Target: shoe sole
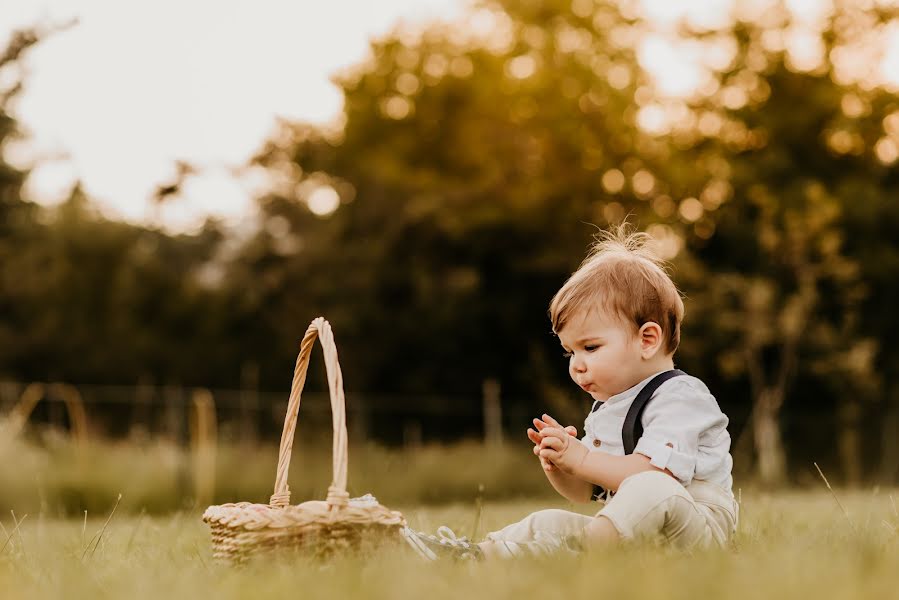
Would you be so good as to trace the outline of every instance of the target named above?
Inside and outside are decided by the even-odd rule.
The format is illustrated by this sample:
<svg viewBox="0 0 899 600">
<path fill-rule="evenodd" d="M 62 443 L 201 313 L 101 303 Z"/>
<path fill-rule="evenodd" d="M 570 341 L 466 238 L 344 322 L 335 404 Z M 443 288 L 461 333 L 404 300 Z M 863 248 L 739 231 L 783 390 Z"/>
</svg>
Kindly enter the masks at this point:
<svg viewBox="0 0 899 600">
<path fill-rule="evenodd" d="M 401 535 L 410 547 L 411 547 L 423 558 L 430 561 L 436 561 L 437 557 L 435 553 L 425 546 L 418 538 L 415 532 L 408 527 L 401 528 Z"/>
</svg>

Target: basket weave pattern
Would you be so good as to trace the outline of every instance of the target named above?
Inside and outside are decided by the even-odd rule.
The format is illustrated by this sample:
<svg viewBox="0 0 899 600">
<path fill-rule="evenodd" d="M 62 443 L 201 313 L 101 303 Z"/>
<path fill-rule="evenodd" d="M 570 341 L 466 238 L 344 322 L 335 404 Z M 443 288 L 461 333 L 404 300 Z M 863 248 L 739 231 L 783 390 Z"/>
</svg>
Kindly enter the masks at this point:
<svg viewBox="0 0 899 600">
<path fill-rule="evenodd" d="M 268 505 L 243 502 L 209 506 L 202 517 L 211 529 L 214 558 L 228 562 L 243 562 L 254 554 L 289 549 L 300 549 L 324 552 L 357 547 L 365 540 L 381 534 L 396 533 L 405 523 L 402 514 L 384 507 L 371 497 L 351 501 L 346 491 L 347 471 L 347 435 L 344 390 L 333 334 L 329 323 L 320 316 L 312 322 L 304 335 L 296 363 L 291 391 L 281 439 L 274 492 Z M 325 501 L 310 501 L 290 506 L 290 493 L 287 480 L 302 390 L 304 386 L 312 348 L 317 337 L 323 346 L 333 420 L 333 478 Z"/>
</svg>

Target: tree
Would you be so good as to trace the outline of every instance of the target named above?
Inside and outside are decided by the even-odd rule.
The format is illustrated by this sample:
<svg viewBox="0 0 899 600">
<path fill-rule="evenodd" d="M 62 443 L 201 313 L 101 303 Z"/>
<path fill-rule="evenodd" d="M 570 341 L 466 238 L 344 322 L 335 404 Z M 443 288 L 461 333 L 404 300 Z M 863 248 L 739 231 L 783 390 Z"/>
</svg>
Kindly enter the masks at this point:
<svg viewBox="0 0 899 600">
<path fill-rule="evenodd" d="M 345 97 L 345 123 L 338 133 L 286 123 L 256 161 L 292 184 L 261 201 L 269 220 L 290 226 L 281 238 L 302 240 L 301 250 L 280 256 L 268 231 L 249 247 L 279 283 L 262 311 L 299 330 L 310 314 L 327 309 L 347 350 L 349 379 L 364 388 L 422 393 L 430 388 L 477 394 L 484 377 L 499 376 L 506 391 L 535 399 L 535 388 L 565 376 L 545 314 L 549 299 L 581 259 L 595 229 L 586 222 L 604 224 L 621 219 L 629 212 L 644 214 L 653 179 L 646 161 L 661 160 L 664 148 L 634 128 L 631 100 L 640 75 L 632 50 L 617 43 L 639 26 L 622 17 L 611 2 L 600 9 L 610 31 L 594 28 L 595 15 L 573 15 L 567 2 L 533 4 L 485 3 L 481 15 L 502 31 L 492 40 L 458 40 L 457 31 L 438 26 L 411 40 L 401 33 L 372 44 L 373 60 L 337 78 Z M 329 187 L 338 192 L 342 202 L 332 215 L 316 218 L 307 207 L 313 195 Z M 643 182 L 639 193 L 626 189 L 625 178 L 639 172 Z M 549 373 L 549 379 L 534 383 L 534 369 Z M 316 308 L 300 318 L 296 306 Z"/>
<path fill-rule="evenodd" d="M 12 312 L 15 301 L 11 294 L 15 284 L 9 274 L 8 266 L 26 241 L 26 232 L 34 220 L 35 206 L 21 199 L 21 188 L 28 173 L 15 168 L 4 160 L 4 156 L 0 152 L 0 313 L 7 315 Z M 13 100 L 21 89 L 22 81 L 15 81 L 0 93 L 0 148 L 21 135 L 18 124 L 9 112 Z M 38 36 L 32 31 L 13 32 L 6 48 L 0 54 L 0 69 L 7 69 L 19 61 L 27 50 L 38 42 Z M 11 324 L 3 320 L 0 324 L 0 355 L 15 352 L 15 341 Z"/>
<path fill-rule="evenodd" d="M 869 237 L 853 226 L 855 212 L 884 211 L 896 193 L 895 171 L 883 163 L 884 128 L 895 106 L 892 94 L 877 82 L 840 83 L 839 66 L 828 60 L 804 66 L 796 64 L 784 49 L 764 48 L 772 33 L 787 35 L 793 24 L 785 15 L 777 27 L 738 23 L 730 31 L 737 48 L 735 59 L 721 74 L 719 92 L 692 107 L 719 126 L 685 153 L 698 165 L 716 165 L 723 159 L 719 172 L 699 169 L 691 202 L 714 217 L 714 236 L 693 236 L 691 244 L 699 264 L 693 290 L 701 294 L 709 328 L 723 334 L 717 354 L 722 372 L 748 377 L 753 400 L 750 424 L 760 478 L 767 483 L 780 483 L 786 478 L 786 463 L 781 433 L 781 415 L 788 395 L 803 396 L 791 387 L 797 377 L 811 377 L 825 384 L 838 401 L 838 446 L 847 480 L 856 484 L 861 478 L 860 416 L 863 402 L 873 396 L 877 379 L 874 368 L 879 335 L 863 325 L 863 303 L 869 291 L 859 247 L 881 248 L 886 237 Z M 842 36 L 848 22 L 875 20 L 871 27 L 895 19 L 895 14 L 860 12 L 853 2 L 839 4 L 820 35 L 825 57 L 839 56 L 848 42 Z"/>
</svg>

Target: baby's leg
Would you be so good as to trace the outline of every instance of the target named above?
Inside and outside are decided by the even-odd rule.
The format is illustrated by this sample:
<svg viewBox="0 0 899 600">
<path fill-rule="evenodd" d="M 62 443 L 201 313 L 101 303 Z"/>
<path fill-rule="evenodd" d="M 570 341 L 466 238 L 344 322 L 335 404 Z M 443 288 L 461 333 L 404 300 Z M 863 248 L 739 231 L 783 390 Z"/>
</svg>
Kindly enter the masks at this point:
<svg viewBox="0 0 899 600">
<path fill-rule="evenodd" d="M 585 527 L 584 538 L 584 543 L 585 549 L 596 550 L 603 548 L 616 543 L 620 541 L 621 537 L 617 529 L 610 519 L 600 514 L 599 514 Z"/>
<path fill-rule="evenodd" d="M 624 481 L 619 490 L 585 529 L 585 543 L 588 548 L 595 548 L 620 539 L 661 538 L 677 546 L 685 547 L 720 542 L 724 539 L 706 505 L 696 502 L 689 492 L 678 481 L 666 474 L 658 471 L 648 471 L 631 476 Z"/>
<path fill-rule="evenodd" d="M 568 511 L 556 509 L 549 509 L 532 513 L 520 521 L 509 525 L 500 530 L 489 533 L 479 545 L 487 558 L 516 556 L 526 553 L 534 554 L 554 552 L 561 549 L 572 540 L 578 545 L 582 544 L 584 529 L 593 519 L 591 517 Z"/>
</svg>

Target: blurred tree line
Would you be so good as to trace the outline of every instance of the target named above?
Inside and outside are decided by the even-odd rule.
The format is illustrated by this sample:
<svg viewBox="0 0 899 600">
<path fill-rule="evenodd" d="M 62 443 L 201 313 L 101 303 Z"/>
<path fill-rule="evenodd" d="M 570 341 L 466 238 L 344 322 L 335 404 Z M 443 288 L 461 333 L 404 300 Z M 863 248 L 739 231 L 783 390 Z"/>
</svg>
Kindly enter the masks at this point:
<svg viewBox="0 0 899 600">
<path fill-rule="evenodd" d="M 635 2 L 487 0 L 477 10 L 490 35 L 438 24 L 415 36 L 402 31 L 372 43 L 370 59 L 336 78 L 346 101 L 339 128 L 284 122 L 253 161 L 272 177 L 271 191 L 258 199 L 261 218 L 252 235 L 237 240 L 213 220 L 201 232 L 181 236 L 101 218 L 78 187 L 58 209 L 40 208 L 20 198 L 24 173 L 0 163 L 2 230 L 0 237 L 0 375 L 14 379 L 130 383 L 148 381 L 236 388 L 250 367 L 263 389 L 287 389 L 299 339 L 311 318 L 323 313 L 334 325 L 348 389 L 408 395 L 410 407 L 424 394 L 457 394 L 476 403 L 485 378 L 501 380 L 504 404 L 535 413 L 546 410 L 578 424 L 589 403 L 567 381 L 566 365 L 545 314 L 549 299 L 581 260 L 595 230 L 626 218 L 655 236 L 686 297 L 687 316 L 677 365 L 706 380 L 732 421 L 735 458 L 772 484 L 809 469 L 812 460 L 840 466 L 845 482 L 899 481 L 899 381 L 899 352 L 890 342 L 899 332 L 893 309 L 899 299 L 899 99 L 872 76 L 869 63 L 856 70 L 844 66 L 853 45 L 895 23 L 896 12 L 862 0 L 838 2 L 811 33 L 822 60 L 810 61 L 791 53 L 788 42 L 801 26 L 781 4 L 716 28 L 679 23 L 678 35 L 708 46 L 707 76 L 691 95 L 676 97 L 661 93 L 640 56 L 640 41 L 651 28 Z M 16 125 L 5 109 L 15 90 L 0 103 L 0 143 L 16 135 Z M 2 60 L 14 62 L 35 37 L 16 37 Z M 481 424 L 453 424 L 445 432 L 475 433 Z M 386 440 L 399 434 L 386 421 L 375 429 Z M 525 423 L 506 423 L 516 433 Z"/>
</svg>

